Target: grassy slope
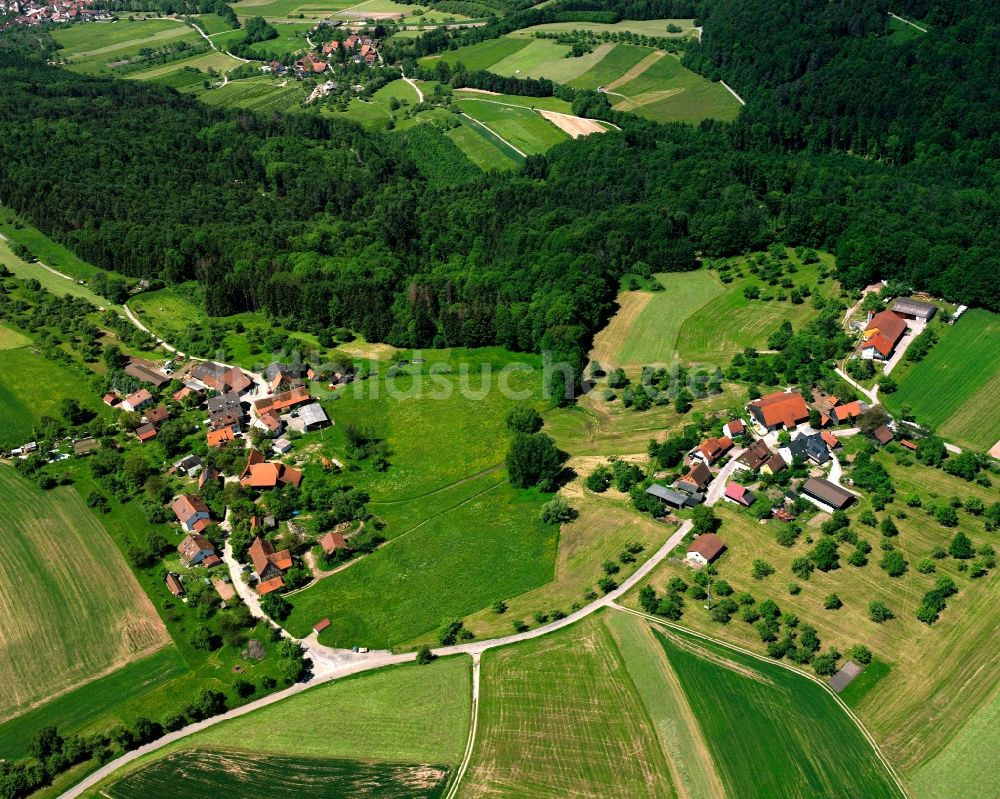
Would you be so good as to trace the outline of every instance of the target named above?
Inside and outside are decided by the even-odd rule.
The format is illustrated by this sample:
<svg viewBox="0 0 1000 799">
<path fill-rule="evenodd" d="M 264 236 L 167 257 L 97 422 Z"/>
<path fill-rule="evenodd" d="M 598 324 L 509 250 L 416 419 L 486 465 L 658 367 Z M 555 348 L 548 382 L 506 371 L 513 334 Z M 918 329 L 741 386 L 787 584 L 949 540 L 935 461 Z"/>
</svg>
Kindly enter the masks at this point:
<svg viewBox="0 0 1000 799">
<path fill-rule="evenodd" d="M 637 317 L 620 326 L 613 320 L 598 337 L 611 339 L 607 346 L 610 357 L 600 362 L 606 367 L 621 365 L 640 365 L 660 362 L 669 363 L 675 354 L 677 338 L 684 320 L 723 291 L 721 283 L 708 271 L 699 270 L 694 272 L 661 274 L 656 276 L 665 287 L 665 291 L 652 294 Z"/>
<path fill-rule="evenodd" d="M 995 401 L 1000 388 L 1000 316 L 981 309 L 972 309 L 964 314 L 954 326 L 936 327 L 941 337 L 923 360 L 912 366 L 897 367 L 893 374 L 899 385 L 899 391 L 884 396 L 884 400 L 891 409 L 897 410 L 906 404 L 911 407 L 918 421 L 932 425 L 945 437 L 961 445 L 987 450 L 1000 439 L 1000 417 L 996 412 Z"/>
<path fill-rule="evenodd" d="M 17 592 L 7 591 L 0 600 L 0 640 L 4 654 L 0 687 L 0 715 L 6 715 L 164 645 L 168 639 L 163 626 L 138 584 L 131 578 L 125 561 L 110 545 L 98 523 L 73 490 L 61 487 L 46 494 L 5 466 L 0 469 L 0 503 L 6 555 L 0 562 L 0 580 L 6 585 L 17 585 Z"/>
<path fill-rule="evenodd" d="M 568 135 L 556 126 L 533 111 L 522 107 L 512 107 L 498 104 L 490 100 L 468 98 L 460 101 L 459 106 L 463 111 L 482 123 L 516 147 L 529 155 L 543 153 L 551 147 L 568 139 Z"/>
<path fill-rule="evenodd" d="M 762 284 L 755 276 L 748 276 L 723 285 L 723 292 L 698 309 L 684 320 L 677 335 L 676 346 L 684 360 L 705 361 L 722 366 L 735 354 L 749 347 L 765 348 L 769 336 L 787 319 L 796 331 L 817 314 L 808 300 L 798 305 L 785 301 L 748 300 L 743 295 L 743 288 L 749 284 L 761 286 L 763 294 L 774 293 L 775 289 Z M 789 276 L 797 286 L 808 286 L 811 291 L 829 295 L 837 288 L 837 284 L 828 282 L 819 283 L 819 265 L 803 265 L 789 249 L 788 255 L 791 262 L 796 265 L 797 271 Z M 824 253 L 820 256 L 824 267 L 832 261 L 832 256 Z M 738 265 L 745 263 L 745 258 L 732 259 Z"/>
<path fill-rule="evenodd" d="M 449 130 L 446 134 L 473 163 L 485 172 L 494 169 L 503 170 L 512 170 L 518 168 L 519 162 L 500 150 L 491 142 L 470 126 L 465 125 Z"/>
<path fill-rule="evenodd" d="M 633 682 L 628 675 L 614 641 L 600 618 L 592 617 L 568 628 L 526 643 L 487 652 L 483 658 L 482 689 L 477 737 L 473 758 L 459 794 L 462 798 L 563 796 L 584 797 L 667 797 L 675 795 L 666 760 Z"/>
<path fill-rule="evenodd" d="M 100 23 L 73 26 L 53 31 L 53 37 L 63 46 L 58 55 L 68 60 L 70 69 L 88 74 L 108 73 L 108 65 L 135 56 L 142 48 L 157 48 L 183 41 L 194 44 L 203 40 L 195 30 L 179 21 L 158 19 L 143 21 L 120 20 L 112 24 Z"/>
<path fill-rule="evenodd" d="M 77 279 L 89 280 L 100 270 L 81 259 L 68 249 L 52 240 L 32 226 L 21 220 L 13 210 L 0 205 L 0 232 L 9 240 L 23 244 L 40 260 L 49 266 Z M 135 282 L 130 278 L 123 278 L 129 282 Z"/>
<path fill-rule="evenodd" d="M 729 796 L 739 799 L 830 796 L 897 797 L 901 795 L 864 736 L 830 693 L 800 675 L 713 644 L 675 633 L 656 633 L 701 726 Z"/>
<path fill-rule="evenodd" d="M 174 61 L 147 69 L 127 74 L 129 79 L 144 80 L 153 80 L 177 72 L 186 67 L 195 68 L 206 74 L 197 80 L 207 79 L 209 70 L 214 70 L 221 74 L 229 71 L 243 63 L 236 58 L 225 53 L 213 51 Z"/>
<path fill-rule="evenodd" d="M 0 386 L 0 450 L 23 444 L 29 439 L 36 423 L 44 416 L 60 418 L 59 402 L 67 397 L 77 398 L 81 405 L 89 408 L 100 415 L 106 415 L 107 410 L 94 395 L 84 378 L 62 365 L 50 362 L 30 347 L 0 350 L 0 373 L 4 376 Z"/>
<path fill-rule="evenodd" d="M 389 445 L 391 468 L 378 473 L 367 462 L 345 476 L 346 482 L 371 494 L 370 510 L 387 524 L 383 533 L 392 542 L 341 572 L 293 596 L 296 609 L 289 623 L 292 631 L 307 632 L 314 622 L 328 615 L 334 624 L 323 636 L 324 643 L 394 646 L 438 627 L 444 618 L 466 615 L 503 598 L 529 590 L 552 579 L 557 529 L 543 526 L 537 518 L 544 495 L 511 489 L 501 468 L 510 439 L 502 418 L 514 402 L 499 389 L 499 371 L 511 357 L 499 350 L 424 353 L 427 362 L 413 374 L 369 379 L 346 389 L 328 407 L 336 426 L 304 442 L 318 444 L 314 458 L 322 452 L 345 461 L 343 431 L 348 422 L 368 426 Z M 531 397 L 539 396 L 540 373 L 528 372 L 507 373 L 510 387 Z M 450 364 L 451 375 L 429 375 L 427 371 L 435 363 Z M 460 374 L 464 362 L 471 370 L 466 378 Z"/>
</svg>

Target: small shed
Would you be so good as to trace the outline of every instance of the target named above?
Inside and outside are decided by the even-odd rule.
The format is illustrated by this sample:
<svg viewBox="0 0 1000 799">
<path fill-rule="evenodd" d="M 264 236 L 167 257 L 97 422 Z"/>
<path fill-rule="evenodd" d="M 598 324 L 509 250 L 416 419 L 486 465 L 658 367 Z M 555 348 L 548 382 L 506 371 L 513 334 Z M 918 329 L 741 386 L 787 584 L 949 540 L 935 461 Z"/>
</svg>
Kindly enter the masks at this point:
<svg viewBox="0 0 1000 799">
<path fill-rule="evenodd" d="M 832 689 L 838 693 L 842 692 L 855 678 L 861 674 L 863 668 L 851 660 L 849 660 L 830 678 L 829 683 Z"/>
<path fill-rule="evenodd" d="M 168 573 L 165 578 L 165 582 L 168 589 L 175 597 L 180 597 L 184 594 L 184 590 L 178 575 L 172 573 Z"/>
<path fill-rule="evenodd" d="M 331 625 L 329 618 L 324 618 L 313 625 L 313 631 L 317 636 Z"/>
</svg>

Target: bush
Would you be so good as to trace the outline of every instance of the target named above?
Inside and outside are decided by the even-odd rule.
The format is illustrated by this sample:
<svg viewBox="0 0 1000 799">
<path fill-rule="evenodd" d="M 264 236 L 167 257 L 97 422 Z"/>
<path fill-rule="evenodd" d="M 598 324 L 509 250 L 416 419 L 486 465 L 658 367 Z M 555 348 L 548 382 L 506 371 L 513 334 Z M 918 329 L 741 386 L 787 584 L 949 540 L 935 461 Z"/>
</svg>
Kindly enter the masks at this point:
<svg viewBox="0 0 1000 799">
<path fill-rule="evenodd" d="M 540 516 L 541 521 L 546 524 L 560 524 L 572 521 L 578 516 L 578 512 L 568 505 L 566 501 L 560 497 L 556 497 L 543 505 L 541 509 Z"/>
<path fill-rule="evenodd" d="M 801 579 L 808 580 L 815 567 L 811 558 L 806 556 L 794 558 L 791 564 L 791 571 Z"/>
<path fill-rule="evenodd" d="M 829 594 L 824 601 L 824 608 L 828 610 L 838 610 L 844 605 L 837 594 Z"/>
<path fill-rule="evenodd" d="M 605 595 L 610 593 L 618 588 L 617 582 L 611 576 L 605 576 L 598 581 L 598 586 Z"/>
<path fill-rule="evenodd" d="M 936 566 L 931 558 L 924 558 L 917 563 L 915 567 L 918 572 L 922 574 L 928 574 L 936 572 Z"/>
<path fill-rule="evenodd" d="M 856 644 L 849 649 L 847 653 L 848 658 L 861 665 L 867 665 L 871 663 L 872 659 L 872 652 L 868 647 L 860 644 Z"/>
<path fill-rule="evenodd" d="M 423 646 L 417 651 L 416 663 L 420 665 L 426 665 L 432 662 L 436 657 L 427 646 Z"/>
<path fill-rule="evenodd" d="M 752 563 L 752 570 L 751 572 L 753 579 L 758 580 L 764 579 L 774 573 L 774 569 L 771 565 L 764 561 L 756 558 Z"/>
<path fill-rule="evenodd" d="M 885 570 L 890 577 L 899 577 L 906 573 L 908 564 L 900 550 L 892 550 L 885 553 L 880 562 L 880 567 Z"/>
<path fill-rule="evenodd" d="M 869 603 L 868 609 L 870 620 L 876 623 L 881 623 L 893 619 L 894 615 L 890 609 L 881 601 L 876 600 Z"/>
<path fill-rule="evenodd" d="M 974 550 L 972 542 L 963 532 L 959 531 L 953 538 L 948 547 L 948 552 L 953 558 L 962 560 L 971 559 L 974 555 Z"/>
<path fill-rule="evenodd" d="M 790 582 L 788 588 L 789 594 L 795 596 L 801 593 L 801 586 L 796 583 Z"/>
<path fill-rule="evenodd" d="M 838 668 L 838 663 L 841 657 L 840 653 L 832 648 L 829 652 L 823 655 L 816 657 L 813 663 L 813 667 L 817 674 L 821 676 L 831 676 L 837 672 Z"/>
</svg>

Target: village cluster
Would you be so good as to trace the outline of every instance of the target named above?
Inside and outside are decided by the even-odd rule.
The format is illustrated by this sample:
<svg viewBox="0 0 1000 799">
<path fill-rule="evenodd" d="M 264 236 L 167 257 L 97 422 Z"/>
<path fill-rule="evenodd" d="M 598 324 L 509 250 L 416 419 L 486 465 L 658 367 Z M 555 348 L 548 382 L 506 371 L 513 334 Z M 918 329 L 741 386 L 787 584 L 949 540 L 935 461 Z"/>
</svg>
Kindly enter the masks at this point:
<svg viewBox="0 0 1000 799">
<path fill-rule="evenodd" d="M 96 7 L 95 0 L 54 0 L 50 2 L 38 2 L 38 0 L 0 0 L 0 30 L 14 25 L 35 26 L 50 22 L 57 23 L 68 22 L 109 20 L 113 17 L 106 11 Z M 4 17 L 9 17 L 5 22 Z"/>
<path fill-rule="evenodd" d="M 357 64 L 373 65 L 378 59 L 378 41 L 369 36 L 352 33 L 343 40 L 332 40 L 321 45 L 297 59 L 291 67 L 276 60 L 271 61 L 260 68 L 263 73 L 284 76 L 291 74 L 300 79 L 323 74 L 331 70 L 335 63 L 342 61 Z"/>
<path fill-rule="evenodd" d="M 326 379 L 329 389 L 336 389 L 353 380 L 350 374 L 320 371 L 304 364 L 273 362 L 260 375 L 213 362 L 196 362 L 175 373 L 173 361 L 163 365 L 132 357 L 124 368 L 126 374 L 149 385 L 124 396 L 118 391 L 104 395 L 103 402 L 113 408 L 142 415 L 134 434 L 141 443 L 153 440 L 171 415 L 166 402 L 157 402 L 153 394 L 178 378 L 184 384 L 170 395 L 177 407 L 199 401 L 208 414 L 204 421 L 206 447 L 214 449 L 244 438 L 248 444 L 245 465 L 240 473 L 226 478 L 194 453 L 181 458 L 169 467 L 168 474 L 193 481 L 189 491 L 175 497 L 170 506 L 184 536 L 177 548 L 183 566 L 211 569 L 223 563 L 223 558 L 204 532 L 214 523 L 227 530 L 227 520 L 212 520 L 210 508 L 201 495 L 210 483 L 221 487 L 226 480 L 236 482 L 252 493 L 302 484 L 303 472 L 277 459 L 293 450 L 287 433 L 305 434 L 333 424 L 319 401 L 311 397 L 307 381 Z M 257 596 L 261 597 L 284 587 L 283 575 L 294 563 L 288 550 L 277 551 L 261 534 L 276 525 L 273 517 L 261 513 L 250 518 L 251 531 L 258 531 L 248 552 L 250 576 Z M 316 541 L 328 556 L 347 546 L 346 538 L 333 530 Z M 176 597 L 184 596 L 183 579 L 171 571 L 165 577 L 167 587 Z M 224 601 L 233 598 L 233 588 L 227 577 L 211 580 Z M 251 445 L 250 431 L 256 431 L 257 446 Z"/>
<path fill-rule="evenodd" d="M 853 425 L 870 407 L 861 401 L 841 403 L 838 398 L 818 393 L 810 406 L 800 391 L 774 392 L 746 404 L 746 419 L 731 419 L 723 426 L 723 436 L 705 439 L 684 458 L 685 473 L 669 487 L 654 483 L 645 492 L 667 507 L 678 510 L 694 507 L 708 500 L 722 499 L 743 507 L 751 507 L 756 501 L 756 483 L 746 483 L 756 475 L 776 476 L 797 464 L 807 465 L 810 473 L 796 492 L 790 490 L 783 493 L 782 502 L 771 508 L 771 516 L 785 523 L 795 520 L 794 507 L 800 497 L 828 514 L 846 508 L 856 499 L 855 494 L 841 484 L 843 470 L 835 452 L 841 445 L 838 437 L 860 433 Z M 685 558 L 696 566 L 703 566 L 715 560 L 726 549 L 723 540 L 713 532 L 696 536 L 687 549 Z M 874 429 L 870 435 L 881 447 L 897 438 L 889 422 Z M 917 447 L 912 441 L 901 439 L 899 444 L 912 450 Z"/>
</svg>

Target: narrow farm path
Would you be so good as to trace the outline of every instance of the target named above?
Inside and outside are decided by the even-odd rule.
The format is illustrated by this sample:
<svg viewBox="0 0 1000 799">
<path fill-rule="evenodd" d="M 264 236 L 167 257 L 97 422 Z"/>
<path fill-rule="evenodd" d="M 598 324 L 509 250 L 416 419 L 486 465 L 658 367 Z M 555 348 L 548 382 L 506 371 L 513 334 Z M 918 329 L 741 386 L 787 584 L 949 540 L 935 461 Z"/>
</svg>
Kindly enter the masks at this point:
<svg viewBox="0 0 1000 799">
<path fill-rule="evenodd" d="M 861 393 L 873 404 L 878 404 L 877 395 L 878 385 L 874 386 L 872 390 L 867 389 L 852 378 L 844 371 L 840 367 L 836 367 L 835 371 L 842 379 Z"/>
<path fill-rule="evenodd" d="M 746 104 L 742 97 L 738 94 L 727 84 L 723 81 L 720 80 L 720 84 L 743 106 L 747 105 Z"/>
<path fill-rule="evenodd" d="M 472 694 L 470 724 L 469 734 L 466 747 L 462 761 L 458 768 L 452 781 L 442 799 L 455 799 L 462 781 L 470 763 L 475 744 L 478 721 L 478 712 L 480 693 L 481 655 L 475 652 L 472 656 Z"/>
<path fill-rule="evenodd" d="M 153 337 L 158 345 L 162 346 L 165 349 L 182 357 L 187 357 L 185 354 L 159 337 L 143 324 L 134 314 L 125 302 L 122 307 L 125 314 L 128 319 L 135 327 Z"/>
<path fill-rule="evenodd" d="M 415 81 L 405 75 L 403 68 L 401 65 L 400 69 L 403 80 L 413 88 L 417 94 L 418 98 L 418 103 L 423 103 L 424 99 L 424 95 L 420 87 L 416 83 Z"/>
<path fill-rule="evenodd" d="M 667 54 L 663 51 L 657 50 L 637 63 L 637 64 L 620 76 L 603 87 L 607 93 L 611 93 L 610 90 L 615 89 L 625 84 L 638 77 Z"/>
</svg>

